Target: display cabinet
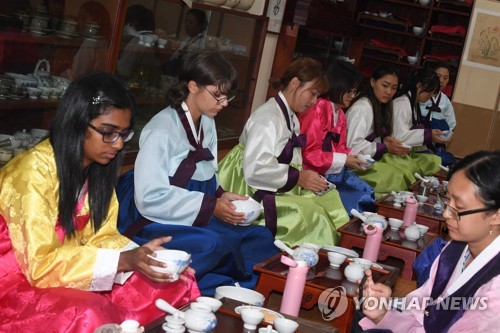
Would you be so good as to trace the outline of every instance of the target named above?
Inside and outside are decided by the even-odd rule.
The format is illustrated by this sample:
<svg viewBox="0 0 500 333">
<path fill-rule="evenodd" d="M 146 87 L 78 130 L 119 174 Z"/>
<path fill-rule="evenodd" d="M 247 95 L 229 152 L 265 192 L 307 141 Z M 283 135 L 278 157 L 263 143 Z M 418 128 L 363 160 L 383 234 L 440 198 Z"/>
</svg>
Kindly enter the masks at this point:
<svg viewBox="0 0 500 333">
<path fill-rule="evenodd" d="M 52 117 L 67 84 L 78 75 L 94 70 L 105 70 L 119 76 L 135 97 L 140 111 L 137 123 L 138 133 L 152 116 L 167 106 L 165 100 L 165 92 L 176 80 L 175 75 L 167 70 L 172 56 L 187 38 L 186 13 L 190 8 L 181 0 L 99 0 L 95 1 L 73 0 L 52 0 L 47 2 L 32 0 L 1 4 L 0 27 L 0 133 L 11 134 L 25 128 L 49 128 Z M 199 48 L 216 48 L 222 51 L 238 71 L 238 86 L 236 98 L 216 117 L 220 148 L 230 148 L 236 143 L 250 112 L 268 19 L 261 13 L 256 15 L 234 6 L 238 2 L 228 1 L 232 4 L 229 8 L 201 2 L 193 3 L 192 7 L 204 12 L 207 22 L 206 30 L 201 33 Z M 37 77 L 36 66 L 40 59 L 47 59 L 37 73 L 50 74 L 51 80 L 50 93 L 37 96 L 28 86 L 40 88 L 42 84 L 32 79 Z M 127 146 L 128 163 L 132 163 L 138 147 L 139 134 Z M 58 14 L 47 5 L 59 3 Z M 241 1 L 246 4 L 244 9 L 249 9 L 247 0 Z"/>
<path fill-rule="evenodd" d="M 467 2 L 455 0 L 423 0 L 415 1 L 393 0 L 376 1 L 360 0 L 357 6 L 357 35 L 364 39 L 365 43 L 362 51 L 360 67 L 365 75 L 369 76 L 375 67 L 386 61 L 395 64 L 399 67 L 402 80 L 416 67 L 430 65 L 435 62 L 443 61 L 448 63 L 452 69 L 452 79 L 454 78 L 459 64 L 470 17 L 472 5 Z"/>
</svg>

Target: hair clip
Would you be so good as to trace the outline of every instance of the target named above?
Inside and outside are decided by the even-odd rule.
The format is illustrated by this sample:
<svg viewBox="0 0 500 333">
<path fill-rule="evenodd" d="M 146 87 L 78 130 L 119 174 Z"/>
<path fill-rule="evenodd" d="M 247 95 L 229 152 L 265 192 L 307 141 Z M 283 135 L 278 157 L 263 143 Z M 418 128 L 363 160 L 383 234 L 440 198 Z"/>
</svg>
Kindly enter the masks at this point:
<svg viewBox="0 0 500 333">
<path fill-rule="evenodd" d="M 92 98 L 93 100 L 92 104 L 95 105 L 99 104 L 103 101 L 101 101 L 101 96 L 96 96 L 98 97 L 94 97 Z"/>
</svg>

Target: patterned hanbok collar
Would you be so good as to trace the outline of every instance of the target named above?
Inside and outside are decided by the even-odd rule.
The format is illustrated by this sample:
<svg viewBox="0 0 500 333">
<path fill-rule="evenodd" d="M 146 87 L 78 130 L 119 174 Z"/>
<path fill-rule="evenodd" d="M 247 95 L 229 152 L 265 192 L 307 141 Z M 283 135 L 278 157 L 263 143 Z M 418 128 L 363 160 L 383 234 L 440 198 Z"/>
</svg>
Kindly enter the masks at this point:
<svg viewBox="0 0 500 333">
<path fill-rule="evenodd" d="M 468 250 L 468 246 L 465 248 L 462 256 L 456 267 L 456 270 L 460 270 L 454 272 L 454 276 L 458 276 L 450 285 L 447 290 L 447 296 L 453 293 L 461 287 L 488 262 L 499 253 L 500 245 L 500 238 L 498 235 L 495 240 L 488 246 L 466 267 L 460 275 L 460 271 L 461 271 L 463 262 L 465 259 L 465 254 Z"/>
</svg>

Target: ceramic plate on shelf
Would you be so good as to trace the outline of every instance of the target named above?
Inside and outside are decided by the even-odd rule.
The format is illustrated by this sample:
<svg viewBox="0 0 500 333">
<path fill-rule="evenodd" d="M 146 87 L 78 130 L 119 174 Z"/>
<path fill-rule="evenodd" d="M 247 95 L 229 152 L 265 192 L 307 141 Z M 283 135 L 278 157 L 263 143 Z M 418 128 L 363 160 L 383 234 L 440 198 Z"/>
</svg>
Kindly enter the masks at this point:
<svg viewBox="0 0 500 333">
<path fill-rule="evenodd" d="M 347 249 L 342 247 L 336 246 L 323 246 L 322 249 L 326 250 L 324 251 L 335 252 L 340 253 L 345 255 L 348 257 L 352 257 L 356 258 L 360 255 L 356 252 L 352 250 Z"/>
<path fill-rule="evenodd" d="M 243 305 L 235 308 L 234 311 L 238 314 L 240 314 L 241 309 L 248 308 L 256 309 L 263 313 L 264 317 L 263 321 L 267 323 L 272 324 L 274 323 L 274 319 L 279 318 L 283 318 L 285 317 L 281 314 L 275 311 L 266 308 L 248 305 Z"/>
</svg>

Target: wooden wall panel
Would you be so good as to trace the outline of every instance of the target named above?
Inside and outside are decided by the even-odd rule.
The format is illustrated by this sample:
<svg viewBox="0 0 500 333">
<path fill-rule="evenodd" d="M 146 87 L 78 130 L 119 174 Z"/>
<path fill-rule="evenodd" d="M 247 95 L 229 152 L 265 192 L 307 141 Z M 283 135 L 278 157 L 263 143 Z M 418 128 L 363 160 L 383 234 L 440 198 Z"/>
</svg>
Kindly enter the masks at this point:
<svg viewBox="0 0 500 333">
<path fill-rule="evenodd" d="M 454 132 L 453 139 L 448 148 L 453 154 L 459 157 L 462 157 L 478 150 L 490 149 L 488 146 L 488 138 L 489 132 L 493 118 L 493 110 L 457 103 L 453 103 L 457 120 L 457 126 Z M 498 137 L 498 131 L 499 125 L 496 132 Z"/>
</svg>

